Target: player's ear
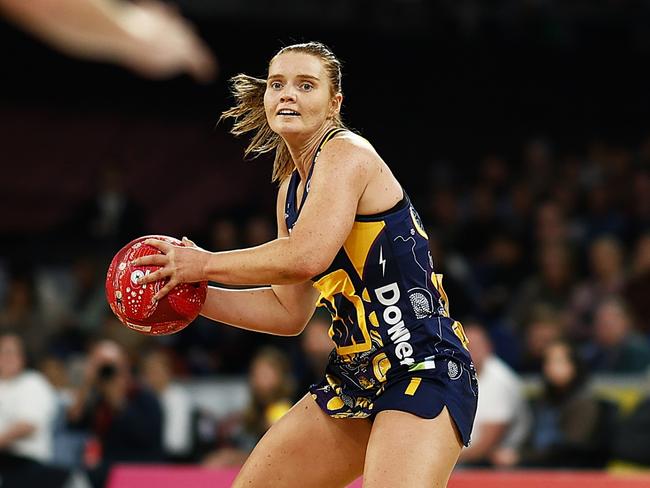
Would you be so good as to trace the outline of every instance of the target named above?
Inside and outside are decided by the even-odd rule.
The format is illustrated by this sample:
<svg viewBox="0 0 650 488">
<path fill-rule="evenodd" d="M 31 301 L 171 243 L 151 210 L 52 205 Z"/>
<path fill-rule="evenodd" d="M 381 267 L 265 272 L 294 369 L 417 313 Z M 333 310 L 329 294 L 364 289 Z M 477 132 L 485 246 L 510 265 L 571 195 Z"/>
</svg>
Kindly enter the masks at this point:
<svg viewBox="0 0 650 488">
<path fill-rule="evenodd" d="M 343 97 L 342 93 L 338 92 L 331 98 L 330 103 L 330 117 L 333 117 L 339 114 L 341 108 Z"/>
</svg>

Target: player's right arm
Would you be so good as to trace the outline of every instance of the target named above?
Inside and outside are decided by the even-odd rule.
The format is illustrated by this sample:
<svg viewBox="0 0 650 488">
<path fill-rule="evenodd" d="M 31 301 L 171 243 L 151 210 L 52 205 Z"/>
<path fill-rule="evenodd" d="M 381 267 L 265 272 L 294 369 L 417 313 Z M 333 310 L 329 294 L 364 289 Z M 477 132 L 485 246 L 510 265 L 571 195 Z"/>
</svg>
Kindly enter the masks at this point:
<svg viewBox="0 0 650 488">
<path fill-rule="evenodd" d="M 244 329 L 278 335 L 297 335 L 302 331 L 313 314 L 319 294 L 309 280 L 301 283 L 285 285 L 273 285 L 267 288 L 245 289 L 229 289 L 210 287 L 201 314 L 208 318 Z M 279 188 L 276 210 L 278 237 L 289 237 L 284 218 L 284 207 L 288 185 L 288 178 Z"/>
</svg>

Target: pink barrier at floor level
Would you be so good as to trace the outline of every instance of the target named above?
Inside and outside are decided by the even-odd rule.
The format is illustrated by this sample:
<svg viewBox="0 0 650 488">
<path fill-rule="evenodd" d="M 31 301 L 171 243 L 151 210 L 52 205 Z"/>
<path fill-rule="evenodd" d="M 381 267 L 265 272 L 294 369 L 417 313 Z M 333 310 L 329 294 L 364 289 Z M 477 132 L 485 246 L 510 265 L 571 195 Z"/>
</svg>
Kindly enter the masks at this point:
<svg viewBox="0 0 650 488">
<path fill-rule="evenodd" d="M 483 470 L 462 470 L 454 473 L 447 488 L 619 488 L 650 488 L 650 475 L 613 475 L 601 472 L 516 471 L 502 472 Z M 122 465 L 113 469 L 106 488 L 229 488 L 237 473 L 238 469 L 210 469 L 191 466 L 133 465 Z M 361 488 L 361 480 L 357 480 L 348 488 Z"/>
</svg>

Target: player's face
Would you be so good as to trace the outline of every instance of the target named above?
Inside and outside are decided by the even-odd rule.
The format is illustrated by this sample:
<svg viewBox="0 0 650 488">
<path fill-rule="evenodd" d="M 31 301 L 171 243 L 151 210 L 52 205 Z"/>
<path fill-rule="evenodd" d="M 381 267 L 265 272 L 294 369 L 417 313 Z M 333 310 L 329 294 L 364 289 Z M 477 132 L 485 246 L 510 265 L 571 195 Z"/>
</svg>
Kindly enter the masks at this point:
<svg viewBox="0 0 650 488">
<path fill-rule="evenodd" d="M 313 55 L 297 52 L 287 52 L 276 57 L 270 64 L 264 103 L 267 119 L 270 126 L 273 131 L 283 136 L 290 136 L 298 134 L 309 135 L 319 130 L 326 122 L 328 118 L 337 113 L 340 106 L 341 94 L 332 96 L 328 77 L 320 59 Z"/>
</svg>

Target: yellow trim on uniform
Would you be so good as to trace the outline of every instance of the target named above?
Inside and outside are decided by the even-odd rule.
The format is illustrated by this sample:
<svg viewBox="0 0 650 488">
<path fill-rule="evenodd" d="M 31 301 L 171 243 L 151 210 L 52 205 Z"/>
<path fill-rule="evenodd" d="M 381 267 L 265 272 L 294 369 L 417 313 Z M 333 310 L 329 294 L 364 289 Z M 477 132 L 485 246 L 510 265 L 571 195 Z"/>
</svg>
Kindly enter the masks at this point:
<svg viewBox="0 0 650 488">
<path fill-rule="evenodd" d="M 376 222 L 355 222 L 350 233 L 347 238 L 343 246 L 346 253 L 357 272 L 359 277 L 363 278 L 365 264 L 373 244 L 386 225 L 384 221 L 378 221 Z"/>
<path fill-rule="evenodd" d="M 445 317 L 450 317 L 449 305 L 449 301 L 447 295 L 445 291 L 442 283 L 443 279 L 443 275 L 441 274 L 432 273 L 431 280 L 433 284 L 436 289 L 440 294 L 442 299 L 443 299 L 445 311 Z"/>
<path fill-rule="evenodd" d="M 339 127 L 337 128 L 332 128 L 326 135 L 320 145 L 320 149 L 336 134 L 345 130 L 344 128 Z"/>
<path fill-rule="evenodd" d="M 421 226 L 416 217 L 415 212 L 412 206 L 409 208 L 411 219 L 417 232 L 423 237 L 428 240 L 428 236 L 426 232 Z"/>
<path fill-rule="evenodd" d="M 418 377 L 413 377 L 410 382 L 405 391 L 405 395 L 413 396 L 416 392 L 421 382 L 422 378 Z"/>
<path fill-rule="evenodd" d="M 454 333 L 460 340 L 463 346 L 467 350 L 469 350 L 469 340 L 464 331 L 464 329 L 461 323 L 455 320 L 452 325 L 452 329 Z"/>
</svg>

